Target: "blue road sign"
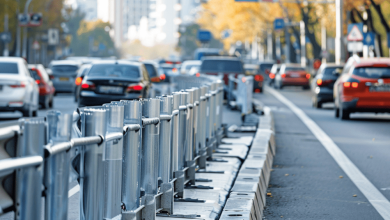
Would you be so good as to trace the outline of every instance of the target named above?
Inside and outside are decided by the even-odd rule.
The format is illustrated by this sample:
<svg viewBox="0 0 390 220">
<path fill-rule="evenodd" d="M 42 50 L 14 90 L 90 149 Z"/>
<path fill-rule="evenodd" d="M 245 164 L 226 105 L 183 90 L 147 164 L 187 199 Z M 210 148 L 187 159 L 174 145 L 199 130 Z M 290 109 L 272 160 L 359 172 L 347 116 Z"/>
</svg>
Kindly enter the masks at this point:
<svg viewBox="0 0 390 220">
<path fill-rule="evenodd" d="M 5 43 L 10 43 L 12 39 L 12 36 L 10 32 L 3 32 L 1 33 L 0 34 L 0 40 L 4 42 Z"/>
<path fill-rule="evenodd" d="M 211 32 L 206 30 L 199 30 L 197 34 L 197 37 L 199 41 L 203 42 L 207 42 L 211 40 L 212 36 Z"/>
<path fill-rule="evenodd" d="M 284 19 L 280 18 L 276 19 L 274 21 L 274 30 L 280 30 L 284 28 L 285 26 Z"/>
<path fill-rule="evenodd" d="M 348 25 L 348 31 L 347 40 L 350 41 L 362 41 L 364 39 L 363 34 L 363 23 L 353 23 Z"/>
<path fill-rule="evenodd" d="M 363 44 L 369 46 L 375 46 L 375 33 L 373 32 L 366 32 L 368 33 L 364 33 L 364 35 Z"/>
<path fill-rule="evenodd" d="M 100 51 L 104 51 L 106 49 L 106 45 L 102 43 L 100 43 L 98 48 Z"/>
</svg>

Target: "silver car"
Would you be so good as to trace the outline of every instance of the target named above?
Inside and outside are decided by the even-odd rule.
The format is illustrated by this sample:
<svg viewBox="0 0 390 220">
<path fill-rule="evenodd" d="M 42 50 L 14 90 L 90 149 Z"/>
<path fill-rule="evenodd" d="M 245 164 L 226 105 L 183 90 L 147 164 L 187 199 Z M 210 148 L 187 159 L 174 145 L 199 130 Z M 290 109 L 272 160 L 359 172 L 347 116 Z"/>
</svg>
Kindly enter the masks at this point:
<svg viewBox="0 0 390 220">
<path fill-rule="evenodd" d="M 0 112 L 18 111 L 22 112 L 24 117 L 29 117 L 36 116 L 39 106 L 39 90 L 38 86 L 35 81 L 32 77 L 28 69 L 27 64 L 24 59 L 15 57 L 0 57 Z"/>
<path fill-rule="evenodd" d="M 81 64 L 81 63 L 76 61 L 70 60 L 59 60 L 57 61 L 52 61 L 50 64 L 50 68 L 52 71 L 52 79 L 56 92 L 66 92 L 73 93 L 75 89 L 75 81 L 78 69 L 80 68 Z"/>
</svg>

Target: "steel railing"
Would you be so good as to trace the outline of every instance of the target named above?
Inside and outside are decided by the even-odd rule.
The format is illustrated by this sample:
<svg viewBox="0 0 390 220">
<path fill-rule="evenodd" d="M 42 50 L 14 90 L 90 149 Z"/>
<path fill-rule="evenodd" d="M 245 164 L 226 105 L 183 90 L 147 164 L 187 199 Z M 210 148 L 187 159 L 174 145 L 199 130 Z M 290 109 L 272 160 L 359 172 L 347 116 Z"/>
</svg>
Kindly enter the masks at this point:
<svg viewBox="0 0 390 220">
<path fill-rule="evenodd" d="M 183 78 L 188 88 L 180 90 L 168 95 L 148 99 L 114 102 L 100 106 L 80 108 L 71 115 L 55 111 L 48 112 L 46 118 L 36 118 L 20 119 L 17 126 L 0 129 L 0 176 L 2 180 L 0 202 L 2 213 L 16 211 L 15 219 L 42 219 L 41 209 L 44 209 L 44 219 L 67 219 L 68 209 L 68 190 L 70 181 L 77 180 L 80 186 L 80 219 L 90 220 L 101 219 L 155 219 L 158 212 L 163 212 L 169 215 L 174 214 L 174 199 L 183 199 L 185 186 L 195 185 L 195 174 L 197 169 L 206 169 L 206 160 L 212 160 L 212 153 L 223 136 L 222 117 L 223 91 L 222 81 L 208 78 L 197 79 L 193 86 L 188 78 Z M 46 199 L 42 205 L 42 197 Z"/>
</svg>

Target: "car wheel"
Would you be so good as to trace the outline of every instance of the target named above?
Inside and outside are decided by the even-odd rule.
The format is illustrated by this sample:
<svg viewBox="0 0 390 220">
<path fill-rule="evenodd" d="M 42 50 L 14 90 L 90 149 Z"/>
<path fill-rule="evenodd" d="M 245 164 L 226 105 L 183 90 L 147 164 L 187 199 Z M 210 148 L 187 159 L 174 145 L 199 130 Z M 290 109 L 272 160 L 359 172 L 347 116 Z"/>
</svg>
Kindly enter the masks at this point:
<svg viewBox="0 0 390 220">
<path fill-rule="evenodd" d="M 27 109 L 22 111 L 23 117 L 32 117 L 32 112 L 30 108 L 30 107 Z"/>
<path fill-rule="evenodd" d="M 38 115 L 38 110 L 34 110 L 36 111 L 32 111 L 32 117 L 37 117 Z"/>
<path fill-rule="evenodd" d="M 339 115 L 342 121 L 343 120 L 348 120 L 350 117 L 350 112 L 342 108 L 342 105 L 339 109 Z"/>
<path fill-rule="evenodd" d="M 317 98 L 313 98 L 313 107 L 318 108 L 322 108 L 322 103 L 318 102 L 318 99 Z"/>
<path fill-rule="evenodd" d="M 303 86 L 303 90 L 309 90 L 311 88 L 308 86 Z"/>
<path fill-rule="evenodd" d="M 42 109 L 46 109 L 50 108 L 50 96 L 46 96 L 48 97 L 45 97 L 45 100 L 42 107 L 44 108 Z"/>
<path fill-rule="evenodd" d="M 335 107 L 335 118 L 339 118 L 339 108 Z"/>
<path fill-rule="evenodd" d="M 53 99 L 55 98 L 51 97 L 49 104 L 49 108 L 53 108 L 53 101 L 54 103 Z"/>
</svg>

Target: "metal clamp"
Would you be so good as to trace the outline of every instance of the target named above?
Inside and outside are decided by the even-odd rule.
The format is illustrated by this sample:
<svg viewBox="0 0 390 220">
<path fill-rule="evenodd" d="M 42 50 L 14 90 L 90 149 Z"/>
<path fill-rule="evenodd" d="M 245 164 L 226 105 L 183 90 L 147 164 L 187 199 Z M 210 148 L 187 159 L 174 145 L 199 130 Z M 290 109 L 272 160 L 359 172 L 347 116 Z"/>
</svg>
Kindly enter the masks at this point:
<svg viewBox="0 0 390 220">
<path fill-rule="evenodd" d="M 155 125 L 159 124 L 160 120 L 160 119 L 156 117 L 157 118 L 143 118 L 142 121 L 142 125 L 144 126 L 149 125 L 153 125 L 151 124 Z"/>
</svg>

